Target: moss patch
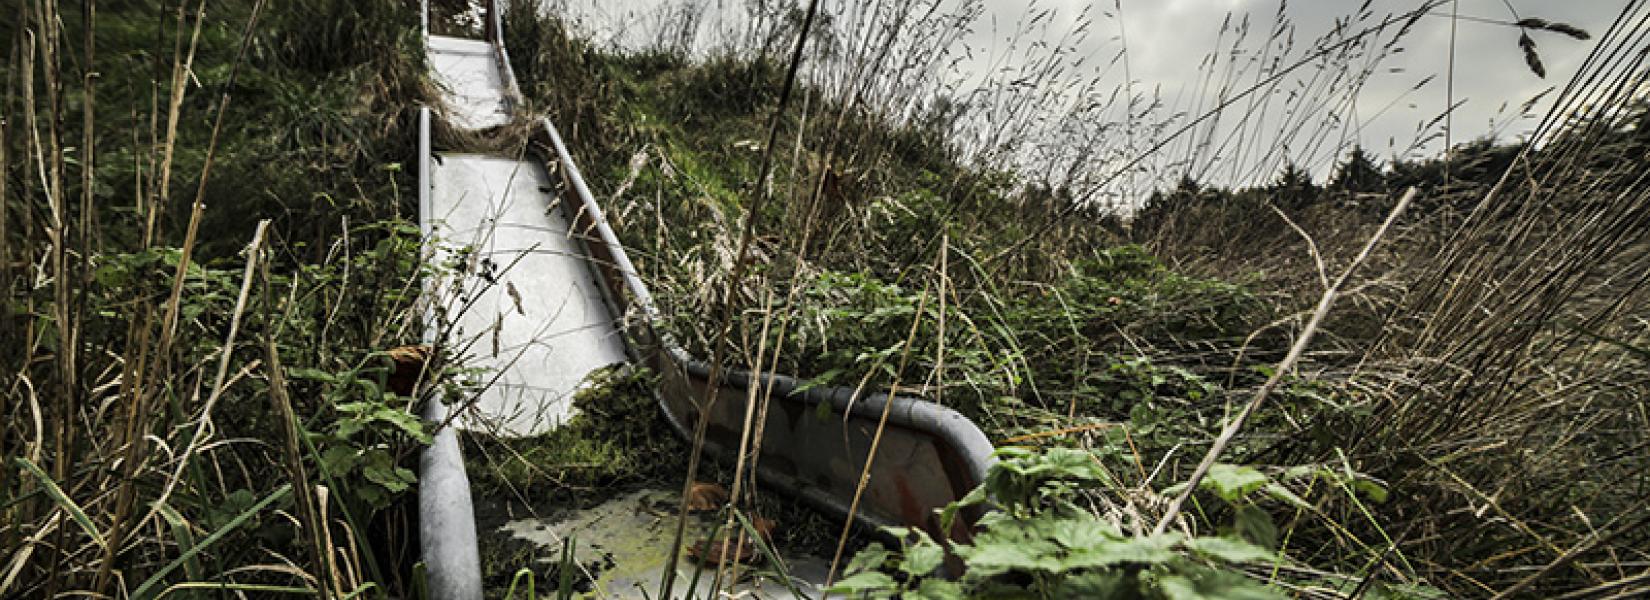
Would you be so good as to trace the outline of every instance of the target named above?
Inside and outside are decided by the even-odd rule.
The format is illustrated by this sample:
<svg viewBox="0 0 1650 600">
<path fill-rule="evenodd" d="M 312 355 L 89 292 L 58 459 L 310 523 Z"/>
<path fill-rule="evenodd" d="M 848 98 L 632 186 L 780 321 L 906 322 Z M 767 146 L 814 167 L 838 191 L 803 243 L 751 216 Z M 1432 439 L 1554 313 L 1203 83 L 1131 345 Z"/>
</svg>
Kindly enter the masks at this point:
<svg viewBox="0 0 1650 600">
<path fill-rule="evenodd" d="M 553 505 L 594 505 L 611 497 L 611 491 L 653 479 L 678 469 L 667 457 L 685 456 L 685 446 L 659 415 L 657 405 L 651 391 L 655 377 L 645 370 L 614 366 L 591 374 L 587 385 L 574 396 L 576 415 L 562 426 L 540 435 L 520 438 L 503 438 L 474 433 L 466 435 L 465 457 L 472 487 L 477 496 L 506 496 L 553 501 Z"/>
</svg>

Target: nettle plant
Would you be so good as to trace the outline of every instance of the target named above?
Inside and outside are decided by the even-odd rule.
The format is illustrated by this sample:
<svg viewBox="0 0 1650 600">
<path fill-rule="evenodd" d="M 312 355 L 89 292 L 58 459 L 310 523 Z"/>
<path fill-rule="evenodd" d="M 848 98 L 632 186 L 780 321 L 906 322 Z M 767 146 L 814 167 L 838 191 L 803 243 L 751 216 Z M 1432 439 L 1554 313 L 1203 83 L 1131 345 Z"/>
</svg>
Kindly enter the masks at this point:
<svg viewBox="0 0 1650 600">
<path fill-rule="evenodd" d="M 1118 486 L 1090 451 L 1056 447 L 1043 452 L 1011 447 L 998 450 L 996 462 L 982 485 L 941 512 L 942 530 L 947 531 L 961 509 L 989 504 L 996 509 L 980 518 L 977 534 L 969 542 L 949 541 L 949 550 L 967 566 L 961 578 L 949 581 L 940 575 L 946 548 L 920 530 L 891 529 L 902 545 L 896 552 L 876 543 L 857 554 L 831 592 L 857 597 L 950 598 L 980 597 L 1015 598 L 1265 599 L 1286 597 L 1283 593 L 1244 574 L 1239 565 L 1282 561 L 1278 554 L 1235 536 L 1189 536 L 1176 532 L 1153 535 L 1130 535 L 1117 523 L 1101 517 L 1077 504 L 1085 491 Z"/>
</svg>

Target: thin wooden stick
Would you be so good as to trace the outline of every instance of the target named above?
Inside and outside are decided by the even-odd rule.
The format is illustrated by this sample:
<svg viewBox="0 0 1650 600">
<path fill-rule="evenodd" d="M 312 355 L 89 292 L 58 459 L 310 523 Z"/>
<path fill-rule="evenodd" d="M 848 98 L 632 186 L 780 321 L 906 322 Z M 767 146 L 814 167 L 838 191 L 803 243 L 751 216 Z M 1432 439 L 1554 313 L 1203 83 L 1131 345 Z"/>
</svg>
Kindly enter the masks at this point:
<svg viewBox="0 0 1650 600">
<path fill-rule="evenodd" d="M 161 381 L 168 377 L 169 357 L 181 306 L 182 287 L 189 268 L 200 219 L 204 208 L 204 196 L 231 90 L 252 38 L 264 1 L 258 0 L 254 5 L 228 78 L 223 89 L 207 151 L 188 232 L 174 276 L 157 342 L 152 351 L 149 376 L 151 381 Z M 135 499 L 134 478 L 147 451 L 146 438 L 139 433 L 147 421 L 149 400 L 147 390 L 141 390 L 133 400 L 134 408 L 128 423 L 129 436 L 122 468 L 120 487 L 116 494 L 115 509 L 111 522 L 110 553 L 100 567 L 93 589 L 99 593 L 107 586 L 117 549 L 121 547 Z M 197 20 L 197 36 L 200 24 Z"/>
<path fill-rule="evenodd" d="M 264 219 L 257 224 L 253 238 L 247 248 L 247 259 L 243 272 L 243 280 L 231 318 L 229 330 L 219 354 L 219 362 L 214 385 L 196 420 L 196 428 L 187 445 L 180 455 L 172 477 L 168 479 L 157 499 L 151 504 L 150 514 L 138 522 L 146 522 L 164 505 L 180 479 L 190 458 L 200 445 L 208 425 L 212 422 L 211 413 L 223 393 L 230 360 L 233 354 L 236 340 L 263 245 L 270 220 Z"/>
<path fill-rule="evenodd" d="M 894 393 L 899 387 L 900 379 L 907 365 L 928 300 L 928 289 L 926 285 L 919 298 L 918 306 L 902 350 L 899 367 L 895 372 L 895 377 L 884 400 L 884 405 L 865 460 L 859 480 L 841 531 L 826 580 L 827 588 L 834 580 L 864 491 L 868 486 L 875 458 L 894 402 Z"/>
<path fill-rule="evenodd" d="M 1627 531 L 1637 531 L 1650 524 L 1650 514 L 1629 525 L 1618 528 L 1602 536 L 1594 536 L 1584 539 L 1559 557 L 1514 585 L 1495 594 L 1490 600 L 1500 600 L 1518 595 L 1542 578 L 1571 563 L 1588 551 L 1606 542 Z"/>
<path fill-rule="evenodd" d="M 282 426 L 282 438 L 287 474 L 293 484 L 293 496 L 296 501 L 301 525 L 306 530 L 315 571 L 317 597 L 326 599 L 332 582 L 331 554 L 326 539 L 326 523 L 321 518 L 313 488 L 309 482 L 303 460 L 300 424 L 289 397 L 280 356 L 275 340 L 275 328 L 271 326 L 273 320 L 273 302 L 269 293 L 271 285 L 268 261 L 264 261 L 260 267 L 263 283 L 263 305 L 265 323 L 264 342 L 265 359 L 272 409 Z M 254 247 L 253 252 L 262 251 Z"/>
<path fill-rule="evenodd" d="M 162 324 L 160 351 L 166 352 L 176 332 L 182 287 L 192 257 L 200 223 L 205 209 L 205 196 L 218 145 L 218 141 L 237 76 L 243 63 L 264 4 L 264 0 L 258 0 L 254 5 L 228 77 L 222 88 L 212 131 L 209 140 L 186 233 L 167 306 L 167 312 Z"/>
<path fill-rule="evenodd" d="M 1066 427 L 1012 437 L 1002 440 L 998 445 L 1010 445 L 1033 440 L 1064 435 L 1074 433 L 1079 433 L 1121 426 L 1119 423 L 1105 422 L 1103 423 L 1093 423 L 1082 425 Z"/>
<path fill-rule="evenodd" d="M 181 107 L 187 88 L 187 83 L 204 21 L 205 0 L 200 0 L 196 12 L 194 28 L 186 54 L 183 53 L 181 32 L 186 12 L 186 6 L 180 2 L 177 12 L 178 33 L 174 41 L 174 60 L 167 114 L 165 139 L 160 148 L 161 156 L 157 184 L 149 191 L 151 196 L 150 207 L 146 212 L 144 242 L 145 248 L 155 241 L 156 230 L 160 225 L 160 218 L 170 200 L 170 183 Z"/>
<path fill-rule="evenodd" d="M 750 458 L 750 451 L 756 430 L 758 408 L 764 398 L 761 372 L 761 367 L 767 354 L 769 334 L 773 315 L 773 291 L 770 287 L 764 301 L 763 319 L 755 358 L 751 363 L 754 382 L 747 389 L 746 408 L 742 426 L 739 449 L 736 458 L 734 479 L 730 487 L 728 506 L 737 509 L 744 490 L 744 478 Z M 738 543 L 734 549 L 733 560 L 721 560 L 712 582 L 712 590 L 718 589 L 722 581 L 737 581 L 737 569 L 738 557 L 743 550 L 745 536 L 742 530 L 735 527 L 737 519 L 731 509 L 723 528 L 727 532 L 737 532 Z M 727 556 L 724 541 L 723 556 Z M 734 568 L 729 574 L 730 562 Z M 777 346 L 773 352 L 779 353 Z"/>
<path fill-rule="evenodd" d="M 721 326 L 713 352 L 705 401 L 700 408 L 701 414 L 695 427 L 687 472 L 683 485 L 677 525 L 662 576 L 660 598 L 671 598 L 675 579 L 675 569 L 679 559 L 687 525 L 689 492 L 696 478 L 709 419 L 709 411 L 716 401 L 719 393 L 722 371 L 721 363 L 727 336 L 732 324 L 732 308 L 746 269 L 747 257 L 763 207 L 772 195 L 766 183 L 772 169 L 772 153 L 777 141 L 785 110 L 791 97 L 810 31 L 818 11 L 819 0 L 810 0 L 809 7 L 800 28 L 778 102 L 769 126 L 769 131 L 755 185 L 757 192 L 755 200 L 747 209 L 743 230 L 722 303 Z"/>
<path fill-rule="evenodd" d="M 1411 186 L 1405 193 L 1379 228 L 1366 243 L 1362 250 L 1321 297 L 1313 314 L 1286 356 L 1276 367 L 1272 375 L 1255 393 L 1250 401 L 1222 431 L 1188 480 L 1186 487 L 1172 500 L 1168 508 L 1153 530 L 1153 534 L 1162 534 L 1178 515 L 1183 505 L 1249 418 L 1259 407 L 1300 359 L 1333 304 L 1341 289 L 1372 252 L 1374 248 L 1415 197 L 1417 190 Z"/>
</svg>

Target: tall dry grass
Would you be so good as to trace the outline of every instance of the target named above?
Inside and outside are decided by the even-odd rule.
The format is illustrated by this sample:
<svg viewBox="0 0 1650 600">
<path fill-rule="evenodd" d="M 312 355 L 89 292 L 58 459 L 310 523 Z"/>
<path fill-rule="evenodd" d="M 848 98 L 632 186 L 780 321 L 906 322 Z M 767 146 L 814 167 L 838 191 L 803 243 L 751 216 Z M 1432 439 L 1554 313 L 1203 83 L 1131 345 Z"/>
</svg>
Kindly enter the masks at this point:
<svg viewBox="0 0 1650 600">
<path fill-rule="evenodd" d="M 1647 207 L 1641 162 L 1644 76 L 1642 27 L 1650 13 L 1641 2 L 1628 2 L 1530 138 L 1516 146 L 1463 145 L 1441 160 L 1420 161 L 1431 197 L 1378 260 L 1377 273 L 1331 330 L 1340 332 L 1306 373 L 1344 389 L 1350 405 L 1305 412 L 1304 429 L 1273 444 L 1259 456 L 1276 464 L 1339 460 L 1391 483 L 1393 501 L 1370 508 L 1372 520 L 1346 533 L 1320 533 L 1322 556 L 1344 552 L 1369 535 L 1389 548 L 1390 559 L 1457 596 L 1626 597 L 1645 591 L 1640 565 L 1646 535 L 1644 410 L 1645 280 Z M 1314 287 L 1314 256 L 1333 263 L 1348 255 L 1346 244 L 1374 226 L 1369 197 L 1325 192 L 1319 204 L 1294 214 L 1300 225 L 1253 215 L 1264 196 L 1206 194 L 1141 231 L 1162 253 L 1183 258 L 1191 269 L 1267 269 L 1276 288 L 1290 293 Z M 1389 180 L 1414 176 L 1393 171 Z"/>
<path fill-rule="evenodd" d="M 408 214 L 399 167 L 412 155 L 404 124 L 424 85 L 413 38 L 417 16 L 395 2 L 228 3 L 156 2 L 65 5 L 45 0 L 19 3 L 0 31 L 6 43 L 0 125 L 0 284 L 5 291 L 0 350 L 0 457 L 0 597 L 113 597 L 300 594 L 388 596 L 411 590 L 408 515 L 394 498 L 406 487 L 395 468 L 422 436 L 410 402 L 360 392 L 363 382 L 379 384 L 389 368 L 380 350 L 417 336 L 418 233 L 394 218 Z M 348 400 L 369 400 L 384 413 L 354 414 Z"/>
</svg>

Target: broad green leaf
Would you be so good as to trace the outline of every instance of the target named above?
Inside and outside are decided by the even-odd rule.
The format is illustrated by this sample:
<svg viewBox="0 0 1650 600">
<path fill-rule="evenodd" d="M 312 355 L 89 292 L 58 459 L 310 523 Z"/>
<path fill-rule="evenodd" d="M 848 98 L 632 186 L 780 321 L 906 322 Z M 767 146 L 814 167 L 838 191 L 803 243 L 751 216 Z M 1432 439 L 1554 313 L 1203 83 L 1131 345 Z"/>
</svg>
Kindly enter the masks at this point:
<svg viewBox="0 0 1650 600">
<path fill-rule="evenodd" d="M 1276 556 L 1273 552 L 1240 539 L 1228 537 L 1199 537 L 1188 541 L 1187 546 L 1193 551 L 1201 555 L 1228 562 L 1237 563 L 1267 561 L 1275 560 Z"/>
<path fill-rule="evenodd" d="M 847 565 L 845 572 L 849 574 L 853 574 L 868 571 L 874 571 L 880 569 L 892 555 L 889 550 L 880 543 L 872 543 L 859 551 L 852 557 Z"/>
<path fill-rule="evenodd" d="M 374 413 L 375 417 L 391 423 L 410 437 L 423 444 L 428 444 L 432 441 L 432 437 L 426 430 L 426 426 L 422 420 L 407 412 L 391 407 L 385 407 Z"/>
<path fill-rule="evenodd" d="M 1388 492 L 1385 487 L 1367 478 L 1359 477 L 1352 482 L 1353 488 L 1367 496 L 1371 500 L 1377 503 L 1384 503 L 1388 498 Z"/>
<path fill-rule="evenodd" d="M 1236 502 L 1248 494 L 1263 487 L 1269 480 L 1264 474 L 1252 467 L 1217 463 L 1212 466 L 1202 482 L 1202 487 L 1215 491 L 1220 497 L 1229 502 Z"/>
<path fill-rule="evenodd" d="M 1063 570 L 1106 567 L 1122 564 L 1158 564 L 1170 561 L 1178 555 L 1171 549 L 1182 540 L 1183 536 L 1177 532 L 1118 540 L 1092 548 L 1071 552 L 1061 561 Z"/>
<path fill-rule="evenodd" d="M 891 576 L 877 571 L 865 571 L 848 577 L 841 580 L 826 590 L 828 593 L 853 595 L 862 593 L 873 592 L 890 591 L 897 588 L 897 583 Z"/>
<path fill-rule="evenodd" d="M 364 424 L 361 420 L 353 418 L 348 418 L 344 419 L 340 419 L 334 433 L 338 437 L 342 439 L 348 439 L 364 429 Z"/>
<path fill-rule="evenodd" d="M 1047 541 L 1028 540 L 1021 543 L 1011 544 L 997 544 L 983 543 L 973 546 L 958 545 L 955 550 L 959 556 L 965 560 L 973 574 L 986 577 L 1013 571 L 1032 572 L 1058 572 L 1064 570 L 1061 561 L 1054 556 L 1059 549 Z"/>
<path fill-rule="evenodd" d="M 925 537 L 921 541 L 906 548 L 903 559 L 900 565 L 900 570 L 912 576 L 919 577 L 928 575 L 943 563 L 945 554 L 943 549 L 933 541 Z"/>
<path fill-rule="evenodd" d="M 408 469 L 396 466 L 393 459 L 388 452 L 382 449 L 374 449 L 365 453 L 365 463 L 362 469 L 362 474 L 365 478 L 392 493 L 399 493 L 405 491 L 411 484 L 416 482 L 416 475 Z"/>
<path fill-rule="evenodd" d="M 1267 494 L 1278 500 L 1304 510 L 1311 510 L 1312 508 L 1310 504 L 1283 485 L 1276 483 L 1268 483 L 1264 488 Z"/>
<path fill-rule="evenodd" d="M 1066 577 L 1055 591 L 1055 596 L 1061 598 L 1126 599 L 1139 597 L 1138 591 L 1134 586 L 1130 576 L 1120 571 L 1110 571 L 1106 572 L 1087 572 Z"/>
<path fill-rule="evenodd" d="M 1269 513 L 1253 505 L 1246 505 L 1237 509 L 1234 515 L 1233 533 L 1242 538 L 1268 548 L 1276 548 L 1278 541 L 1278 531 Z"/>
<path fill-rule="evenodd" d="M 321 463 L 328 473 L 339 474 L 348 472 L 360 462 L 360 456 L 355 448 L 345 445 L 338 445 L 327 448 L 321 455 Z"/>
<path fill-rule="evenodd" d="M 1050 448 L 1044 456 L 1045 463 L 1049 468 L 1050 474 L 1063 479 L 1073 478 L 1077 479 L 1103 481 L 1106 477 L 1104 472 L 1089 452 L 1072 448 L 1057 448 Z"/>
<path fill-rule="evenodd" d="M 396 477 L 391 469 L 376 465 L 370 465 L 363 469 L 362 473 L 368 480 L 381 486 L 392 492 L 399 492 L 406 489 L 406 485 Z"/>
<path fill-rule="evenodd" d="M 1195 577 L 1178 574 L 1165 575 L 1156 579 L 1156 587 L 1168 600 L 1281 600 L 1288 597 L 1273 589 L 1259 584 L 1243 576 L 1234 573 L 1210 571 Z"/>
<path fill-rule="evenodd" d="M 1051 525 L 1052 538 L 1067 549 L 1075 550 L 1094 548 L 1104 544 L 1116 541 L 1122 537 L 1118 528 L 1110 522 L 1092 518 L 1079 518 L 1075 519 L 1063 519 Z"/>
<path fill-rule="evenodd" d="M 961 499 L 947 504 L 940 512 L 940 523 L 942 531 L 949 531 L 954 523 L 957 515 L 962 508 L 982 504 L 989 499 L 984 485 L 977 486 Z"/>
<path fill-rule="evenodd" d="M 368 378 L 354 378 L 354 383 L 362 388 L 366 398 L 381 399 L 388 393 L 380 387 L 376 381 Z M 394 398 L 393 393 L 389 397 Z"/>
<path fill-rule="evenodd" d="M 966 598 L 962 586 L 956 582 L 933 578 L 923 580 L 916 590 L 904 595 L 908 598 L 912 597 L 924 600 L 962 600 Z"/>
</svg>

